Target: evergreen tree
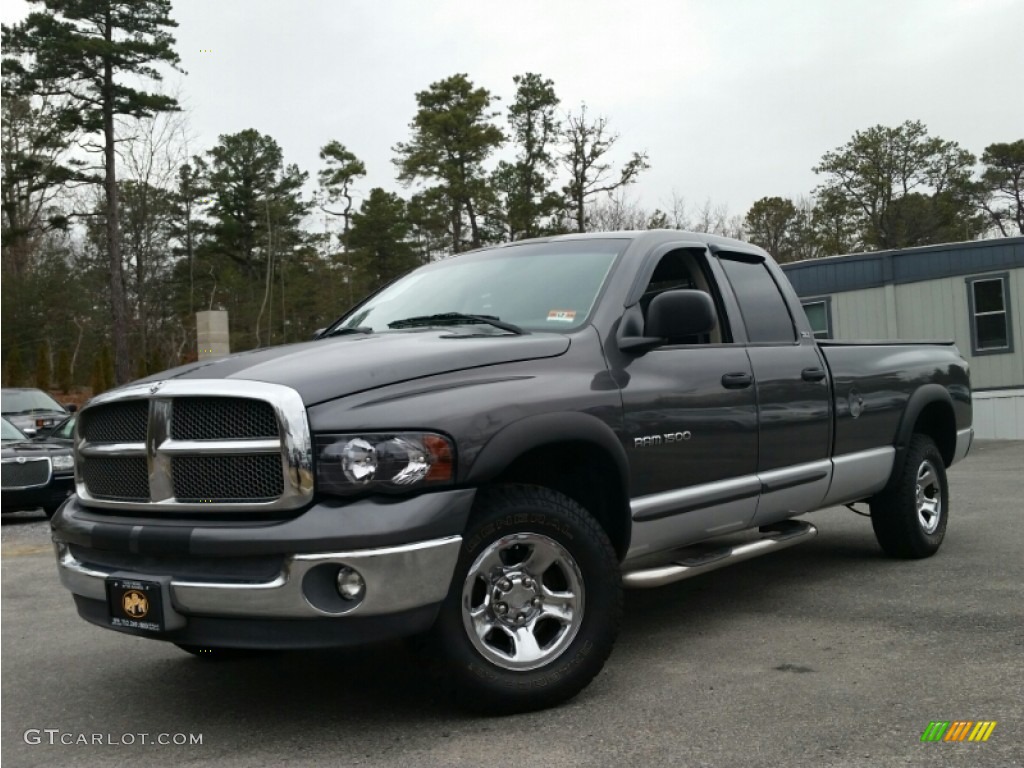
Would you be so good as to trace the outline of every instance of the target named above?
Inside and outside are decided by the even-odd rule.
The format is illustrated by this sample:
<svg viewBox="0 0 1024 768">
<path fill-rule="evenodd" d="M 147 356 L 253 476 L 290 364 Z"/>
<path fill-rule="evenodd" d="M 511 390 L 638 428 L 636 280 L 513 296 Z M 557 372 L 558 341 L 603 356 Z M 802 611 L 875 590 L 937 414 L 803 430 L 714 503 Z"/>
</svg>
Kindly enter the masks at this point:
<svg viewBox="0 0 1024 768">
<path fill-rule="evenodd" d="M 373 188 L 359 210 L 354 214 L 350 240 L 357 267 L 366 293 L 371 292 L 417 266 L 417 261 L 414 250 L 408 241 L 411 229 L 406 212 L 406 204 L 401 198 L 380 188 Z"/>
<path fill-rule="evenodd" d="M 453 251 L 459 252 L 467 246 L 480 247 L 484 242 L 482 222 L 483 213 L 491 207 L 493 195 L 483 164 L 504 141 L 503 132 L 491 122 L 495 115 L 490 109 L 495 98 L 485 88 L 476 88 L 465 74 L 458 74 L 431 85 L 416 95 L 418 110 L 410 126 L 414 134 L 408 143 L 398 143 L 394 148 L 397 156 L 394 161 L 399 171 L 399 180 L 405 183 L 417 181 L 433 184 L 447 204 L 447 222 Z M 469 227 L 468 243 L 463 230 L 467 222 Z"/>
<path fill-rule="evenodd" d="M 554 146 L 561 128 L 555 114 L 560 101 L 555 93 L 553 81 L 534 73 L 528 73 L 512 78 L 517 87 L 515 99 L 508 109 L 508 119 L 511 137 L 517 149 L 514 163 L 500 162 L 491 179 L 503 203 L 503 221 L 508 238 L 513 240 L 538 236 L 551 228 L 545 225 L 563 206 L 563 198 L 551 189 L 552 178 L 555 166 Z"/>
<path fill-rule="evenodd" d="M 28 0 L 43 9 L 32 13 L 20 24 L 4 30 L 5 50 L 17 58 L 5 60 L 34 92 L 64 99 L 64 108 L 59 118 L 63 127 L 88 134 L 102 134 L 104 177 L 83 177 L 86 181 L 103 184 L 105 196 L 106 245 L 112 327 L 116 363 L 116 380 L 122 384 L 131 376 L 128 309 L 123 284 L 116 160 L 115 119 L 120 116 L 139 118 L 179 108 L 174 98 L 138 88 L 140 79 L 161 80 L 157 64 L 175 66 L 180 62 L 169 30 L 177 25 L 170 16 L 171 0 Z"/>
<path fill-rule="evenodd" d="M 45 341 L 37 346 L 37 352 L 35 370 L 35 386 L 40 389 L 47 390 L 51 389 L 52 377 L 52 372 L 50 360 L 49 344 Z"/>
<path fill-rule="evenodd" d="M 66 348 L 61 348 L 57 360 L 56 373 L 57 385 L 60 391 L 64 393 L 70 392 L 73 385 L 70 356 Z"/>
<path fill-rule="evenodd" d="M 21 356 L 20 350 L 18 346 L 13 346 L 7 356 L 6 364 L 4 367 L 4 378 L 6 386 L 15 387 L 23 386 L 25 375 L 24 367 Z"/>
</svg>

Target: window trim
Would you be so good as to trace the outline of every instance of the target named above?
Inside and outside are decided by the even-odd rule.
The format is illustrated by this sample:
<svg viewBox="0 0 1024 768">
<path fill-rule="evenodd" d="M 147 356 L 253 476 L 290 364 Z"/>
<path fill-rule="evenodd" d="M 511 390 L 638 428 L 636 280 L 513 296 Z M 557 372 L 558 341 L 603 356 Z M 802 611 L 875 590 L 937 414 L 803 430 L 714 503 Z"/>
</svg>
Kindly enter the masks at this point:
<svg viewBox="0 0 1024 768">
<path fill-rule="evenodd" d="M 977 357 L 998 354 L 1013 354 L 1015 350 L 1013 331 L 1012 298 L 1010 287 L 1010 272 L 1005 272 L 974 275 L 965 278 L 968 303 L 968 317 L 971 345 L 971 355 Z M 979 315 L 975 310 L 975 283 L 999 280 L 1002 287 L 1006 333 L 1007 344 L 1003 347 L 993 348 L 979 348 L 978 344 L 977 319 Z M 999 313 L 982 313 L 981 317 Z"/>
<path fill-rule="evenodd" d="M 823 338 L 830 340 L 835 338 L 834 333 L 834 327 L 832 311 L 832 296 L 816 296 L 814 297 L 802 297 L 799 299 L 806 316 L 806 307 L 811 304 L 822 304 L 825 306 L 826 328 L 826 336 Z M 818 339 L 820 338 L 812 325 L 808 316 L 808 323 L 813 338 Z"/>
</svg>

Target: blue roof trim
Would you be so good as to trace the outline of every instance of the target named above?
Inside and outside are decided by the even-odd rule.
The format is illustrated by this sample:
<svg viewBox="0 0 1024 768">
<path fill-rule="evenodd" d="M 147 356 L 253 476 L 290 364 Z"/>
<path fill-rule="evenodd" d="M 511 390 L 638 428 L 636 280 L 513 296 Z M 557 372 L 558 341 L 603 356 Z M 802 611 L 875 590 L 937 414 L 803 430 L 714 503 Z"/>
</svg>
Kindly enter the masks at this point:
<svg viewBox="0 0 1024 768">
<path fill-rule="evenodd" d="M 962 243 L 947 244 L 899 250 L 831 257 L 781 265 L 791 283 L 799 296 L 813 296 L 880 287 L 889 284 L 902 284 L 1016 268 L 1024 267 L 1024 236 Z"/>
</svg>

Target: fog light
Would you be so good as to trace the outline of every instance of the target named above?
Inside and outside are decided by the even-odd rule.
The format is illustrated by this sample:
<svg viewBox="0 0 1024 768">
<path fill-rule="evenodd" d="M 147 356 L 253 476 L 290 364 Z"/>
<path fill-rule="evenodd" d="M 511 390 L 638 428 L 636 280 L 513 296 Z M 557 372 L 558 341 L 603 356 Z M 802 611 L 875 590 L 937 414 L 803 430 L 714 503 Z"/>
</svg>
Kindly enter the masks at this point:
<svg viewBox="0 0 1024 768">
<path fill-rule="evenodd" d="M 337 576 L 337 589 L 342 598 L 349 601 L 355 601 L 361 598 L 365 590 L 365 583 L 361 574 L 352 568 L 345 566 L 339 569 Z"/>
</svg>

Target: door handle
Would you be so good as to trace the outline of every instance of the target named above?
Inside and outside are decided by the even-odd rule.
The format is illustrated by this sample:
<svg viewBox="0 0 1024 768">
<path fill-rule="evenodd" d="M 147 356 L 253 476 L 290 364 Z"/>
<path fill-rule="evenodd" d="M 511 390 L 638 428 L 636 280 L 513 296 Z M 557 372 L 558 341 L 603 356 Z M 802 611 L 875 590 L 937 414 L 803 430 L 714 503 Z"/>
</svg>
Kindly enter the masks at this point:
<svg viewBox="0 0 1024 768">
<path fill-rule="evenodd" d="M 752 378 L 750 374 L 739 372 L 737 373 L 728 373 L 722 376 L 721 381 L 724 388 L 731 389 L 742 389 L 750 386 L 752 382 Z"/>
<path fill-rule="evenodd" d="M 825 378 L 826 374 L 824 369 L 816 367 L 812 367 L 803 369 L 801 376 L 804 381 L 811 382 L 817 382 L 822 380 Z"/>
</svg>

